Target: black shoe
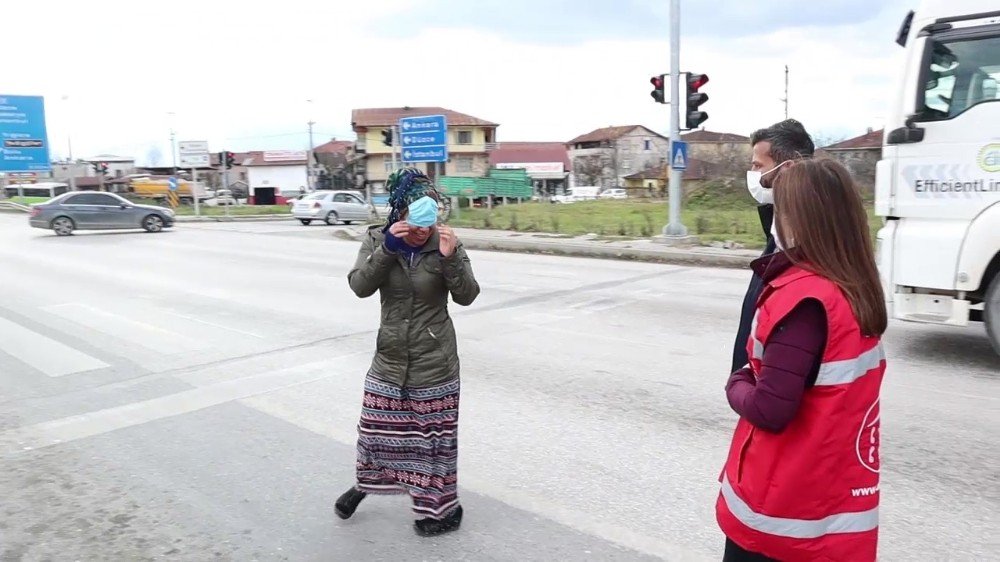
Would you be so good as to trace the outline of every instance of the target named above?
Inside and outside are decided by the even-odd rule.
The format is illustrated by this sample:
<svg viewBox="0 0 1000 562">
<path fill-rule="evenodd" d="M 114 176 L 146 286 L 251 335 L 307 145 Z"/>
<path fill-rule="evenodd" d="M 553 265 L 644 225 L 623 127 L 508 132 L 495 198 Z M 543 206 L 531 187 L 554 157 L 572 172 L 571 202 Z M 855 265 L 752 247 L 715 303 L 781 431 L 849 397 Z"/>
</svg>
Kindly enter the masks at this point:
<svg viewBox="0 0 1000 562">
<path fill-rule="evenodd" d="M 427 537 L 441 534 L 456 530 L 460 527 L 463 514 L 463 509 L 460 505 L 453 513 L 444 519 L 438 520 L 427 518 L 419 520 L 414 523 L 416 533 L 421 536 Z"/>
<path fill-rule="evenodd" d="M 353 487 L 338 498 L 335 504 L 335 511 L 340 518 L 345 520 L 350 518 L 354 513 L 361 502 L 368 494 Z"/>
</svg>

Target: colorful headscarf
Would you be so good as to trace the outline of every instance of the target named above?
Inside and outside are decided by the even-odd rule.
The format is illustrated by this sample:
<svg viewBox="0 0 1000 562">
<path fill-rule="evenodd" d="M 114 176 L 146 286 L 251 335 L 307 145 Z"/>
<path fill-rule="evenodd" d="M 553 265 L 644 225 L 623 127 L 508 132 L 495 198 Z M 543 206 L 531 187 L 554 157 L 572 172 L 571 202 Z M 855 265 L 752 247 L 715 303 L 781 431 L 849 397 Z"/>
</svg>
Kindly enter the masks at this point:
<svg viewBox="0 0 1000 562">
<path fill-rule="evenodd" d="M 383 231 L 387 231 L 392 224 L 399 221 L 403 213 L 412 202 L 422 197 L 436 193 L 433 183 L 423 172 L 415 168 L 404 168 L 391 173 L 386 184 L 389 194 L 389 199 L 388 203 L 390 208 L 388 219 Z"/>
</svg>

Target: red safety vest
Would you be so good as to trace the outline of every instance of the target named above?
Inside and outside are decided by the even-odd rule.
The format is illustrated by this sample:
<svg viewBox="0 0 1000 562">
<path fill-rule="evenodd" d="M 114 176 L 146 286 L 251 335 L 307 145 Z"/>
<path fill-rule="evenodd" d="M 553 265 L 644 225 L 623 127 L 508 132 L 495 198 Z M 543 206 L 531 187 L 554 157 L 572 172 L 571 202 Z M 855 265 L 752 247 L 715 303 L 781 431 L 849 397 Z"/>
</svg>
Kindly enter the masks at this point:
<svg viewBox="0 0 1000 562">
<path fill-rule="evenodd" d="M 760 430 L 741 418 L 737 425 L 721 480 L 721 490 L 716 506 L 717 520 L 725 535 L 745 549 L 784 561 L 864 561 L 876 559 L 878 526 L 879 484 L 879 406 L 880 388 L 885 369 L 885 357 L 878 337 L 863 336 L 847 299 L 833 282 L 794 266 L 766 286 L 759 300 L 747 351 L 754 374 L 760 376 L 762 352 L 774 327 L 804 299 L 813 298 L 821 302 L 826 312 L 828 331 L 827 341 L 815 385 L 805 391 L 797 416 L 781 433 Z"/>
</svg>

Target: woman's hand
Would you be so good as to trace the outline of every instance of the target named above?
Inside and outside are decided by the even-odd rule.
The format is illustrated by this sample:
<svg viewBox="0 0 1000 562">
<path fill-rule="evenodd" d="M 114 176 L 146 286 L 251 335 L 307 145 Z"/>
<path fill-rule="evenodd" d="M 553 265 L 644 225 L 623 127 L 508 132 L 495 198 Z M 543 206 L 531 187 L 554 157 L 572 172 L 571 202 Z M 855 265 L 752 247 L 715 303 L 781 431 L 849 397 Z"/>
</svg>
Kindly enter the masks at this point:
<svg viewBox="0 0 1000 562">
<path fill-rule="evenodd" d="M 403 221 L 398 221 L 392 225 L 389 230 L 389 233 L 397 238 L 404 238 L 409 235 L 410 231 L 410 226 L 407 222 Z"/>
<path fill-rule="evenodd" d="M 454 252 L 458 241 L 457 236 L 452 228 L 445 225 L 441 225 L 438 227 L 439 239 L 439 251 L 443 257 L 450 257 Z"/>
</svg>

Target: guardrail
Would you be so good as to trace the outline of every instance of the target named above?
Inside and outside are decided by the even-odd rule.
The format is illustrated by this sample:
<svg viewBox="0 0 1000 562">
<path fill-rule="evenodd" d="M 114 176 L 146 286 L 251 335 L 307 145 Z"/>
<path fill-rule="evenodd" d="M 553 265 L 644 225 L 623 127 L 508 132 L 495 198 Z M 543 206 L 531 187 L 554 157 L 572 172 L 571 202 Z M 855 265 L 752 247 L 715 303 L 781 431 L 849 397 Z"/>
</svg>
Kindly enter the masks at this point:
<svg viewBox="0 0 1000 562">
<path fill-rule="evenodd" d="M 31 207 L 24 205 L 6 200 L 0 200 L 0 209 L 4 209 L 17 211 L 24 212 L 29 212 Z"/>
</svg>

